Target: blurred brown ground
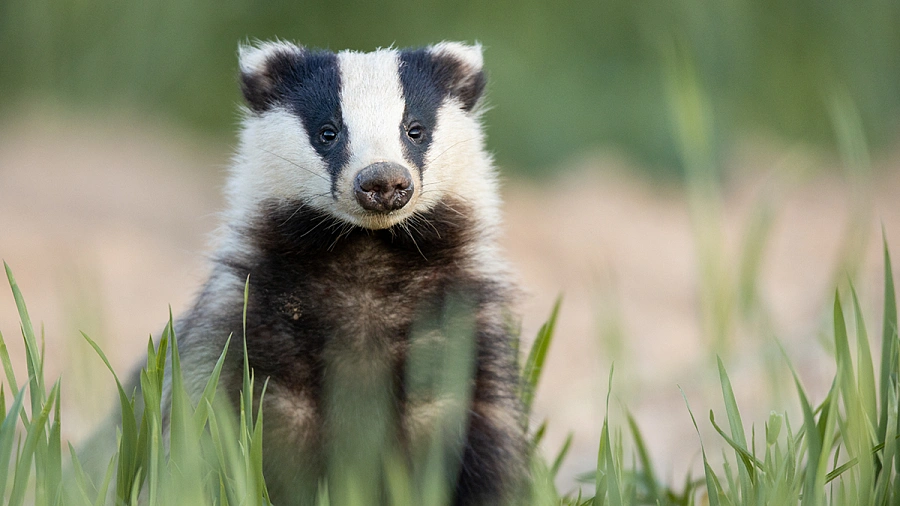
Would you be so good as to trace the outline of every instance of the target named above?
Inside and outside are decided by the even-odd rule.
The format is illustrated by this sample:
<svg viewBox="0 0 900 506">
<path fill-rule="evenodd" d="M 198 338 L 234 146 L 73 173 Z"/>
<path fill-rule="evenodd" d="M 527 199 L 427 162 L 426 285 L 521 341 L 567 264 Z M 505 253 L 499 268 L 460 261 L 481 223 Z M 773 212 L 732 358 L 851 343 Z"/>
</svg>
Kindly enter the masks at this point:
<svg viewBox="0 0 900 506">
<path fill-rule="evenodd" d="M 760 436 L 770 409 L 791 411 L 797 401 L 775 340 L 782 343 L 816 403 L 822 399 L 834 369 L 827 351 L 829 313 L 834 287 L 852 274 L 876 350 L 880 345 L 882 272 L 880 242 L 882 224 L 890 241 L 900 245 L 900 158 L 882 158 L 871 174 L 848 178 L 835 160 L 797 147 L 754 141 L 725 160 L 729 179 L 722 184 L 720 223 L 722 235 L 715 257 L 723 266 L 728 294 L 736 291 L 743 242 L 753 215 L 770 204 L 773 214 L 757 277 L 757 311 L 750 316 L 734 316 L 726 343 L 715 348 L 704 330 L 696 235 L 684 187 L 646 181 L 620 157 L 604 154 L 575 160 L 562 177 L 544 182 L 509 180 L 505 186 L 506 248 L 526 293 L 521 305 L 523 336 L 528 345 L 559 294 L 565 295 L 559 325 L 536 402 L 534 423 L 550 418 L 544 449 L 551 459 L 570 430 L 576 438 L 559 483 L 565 491 L 572 487 L 574 476 L 593 467 L 603 418 L 610 364 L 615 361 L 611 418 L 630 448 L 623 406 L 637 418 L 660 477 L 680 487 L 686 471 L 697 468 L 700 447 L 678 386 L 686 392 L 708 447 L 721 447 L 707 419 L 710 408 L 724 421 L 714 348 L 728 367 L 747 428 L 754 423 Z M 76 441 L 104 416 L 114 399 L 105 369 L 78 334 L 82 330 L 98 341 L 122 376 L 141 359 L 149 334 L 160 331 L 170 305 L 176 316 L 186 308 L 205 277 L 205 255 L 222 206 L 220 191 L 231 148 L 197 140 L 167 126 L 138 124 L 127 118 L 95 120 L 34 112 L 0 122 L 0 255 L 13 269 L 35 322 L 44 322 L 48 379 L 63 374 L 63 430 Z M 9 289 L 0 289 L 0 325 L 21 379 L 25 369 L 15 306 Z M 855 261 L 842 261 L 846 250 Z"/>
</svg>

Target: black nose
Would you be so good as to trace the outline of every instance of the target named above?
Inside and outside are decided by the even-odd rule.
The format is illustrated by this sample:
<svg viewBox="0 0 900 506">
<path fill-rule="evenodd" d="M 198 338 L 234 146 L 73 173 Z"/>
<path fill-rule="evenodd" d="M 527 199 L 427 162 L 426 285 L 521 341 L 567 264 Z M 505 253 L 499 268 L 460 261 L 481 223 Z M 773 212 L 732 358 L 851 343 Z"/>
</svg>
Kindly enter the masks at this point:
<svg viewBox="0 0 900 506">
<path fill-rule="evenodd" d="M 354 182 L 354 188 L 356 199 L 363 208 L 369 211 L 388 212 L 402 208 L 409 202 L 414 190 L 412 178 L 408 170 L 401 165 L 389 162 L 379 162 L 368 166 L 361 170 L 357 175 Z"/>
</svg>

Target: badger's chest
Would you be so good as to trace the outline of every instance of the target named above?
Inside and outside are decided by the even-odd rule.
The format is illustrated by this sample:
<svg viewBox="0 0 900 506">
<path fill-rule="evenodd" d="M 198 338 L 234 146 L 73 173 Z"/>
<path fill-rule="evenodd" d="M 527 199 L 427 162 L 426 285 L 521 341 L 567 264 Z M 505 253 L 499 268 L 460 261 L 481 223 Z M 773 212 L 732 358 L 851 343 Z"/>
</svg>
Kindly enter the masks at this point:
<svg viewBox="0 0 900 506">
<path fill-rule="evenodd" d="M 427 319 L 439 311 L 445 297 L 459 285 L 462 276 L 458 259 L 444 251 L 440 254 L 408 241 L 400 240 L 393 231 L 359 231 L 352 232 L 333 245 L 313 251 L 283 251 L 268 256 L 251 270 L 247 322 L 248 358 L 257 375 L 268 378 L 282 388 L 309 393 L 320 404 L 325 373 L 329 369 L 355 373 L 359 377 L 388 374 L 401 379 L 410 332 L 415 322 Z"/>
</svg>

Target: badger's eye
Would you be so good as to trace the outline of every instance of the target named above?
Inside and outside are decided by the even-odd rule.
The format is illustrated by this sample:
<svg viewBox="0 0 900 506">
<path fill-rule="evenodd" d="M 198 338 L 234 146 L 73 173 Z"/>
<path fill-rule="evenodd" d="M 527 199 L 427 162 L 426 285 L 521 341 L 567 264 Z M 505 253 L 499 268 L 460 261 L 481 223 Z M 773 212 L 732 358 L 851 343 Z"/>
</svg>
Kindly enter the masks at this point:
<svg viewBox="0 0 900 506">
<path fill-rule="evenodd" d="M 422 126 L 417 123 L 413 123 L 407 130 L 407 136 L 412 140 L 417 142 L 423 139 L 424 134 L 424 130 Z"/>
<path fill-rule="evenodd" d="M 319 139 L 322 143 L 327 144 L 333 142 L 337 137 L 337 132 L 332 126 L 327 126 L 322 128 L 319 134 Z"/>
</svg>

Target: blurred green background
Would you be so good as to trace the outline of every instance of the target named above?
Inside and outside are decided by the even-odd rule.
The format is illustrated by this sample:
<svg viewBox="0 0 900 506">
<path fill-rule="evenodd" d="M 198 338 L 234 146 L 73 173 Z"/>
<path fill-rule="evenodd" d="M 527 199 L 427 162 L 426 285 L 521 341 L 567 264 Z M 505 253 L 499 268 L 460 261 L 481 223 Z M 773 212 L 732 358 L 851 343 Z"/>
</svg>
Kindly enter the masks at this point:
<svg viewBox="0 0 900 506">
<path fill-rule="evenodd" d="M 522 174 L 543 174 L 586 151 L 609 148 L 624 153 L 656 175 L 677 177 L 683 171 L 667 104 L 666 78 L 672 64 L 689 69 L 710 106 L 716 146 L 726 147 L 735 139 L 751 134 L 830 148 L 835 138 L 828 106 L 835 93 L 853 101 L 869 143 L 876 150 L 896 143 L 900 116 L 900 2 L 892 0 L 693 1 L 643 0 L 551 2 L 530 0 L 381 2 L 377 1 L 301 2 L 199 1 L 1 0 L 0 15 L 0 114 L 38 103 L 100 112 L 123 109 L 177 123 L 230 142 L 237 122 L 236 47 L 239 40 L 281 38 L 332 49 L 422 45 L 446 39 L 482 42 L 485 46 L 492 108 L 486 115 L 490 145 L 507 171 Z"/>
</svg>

